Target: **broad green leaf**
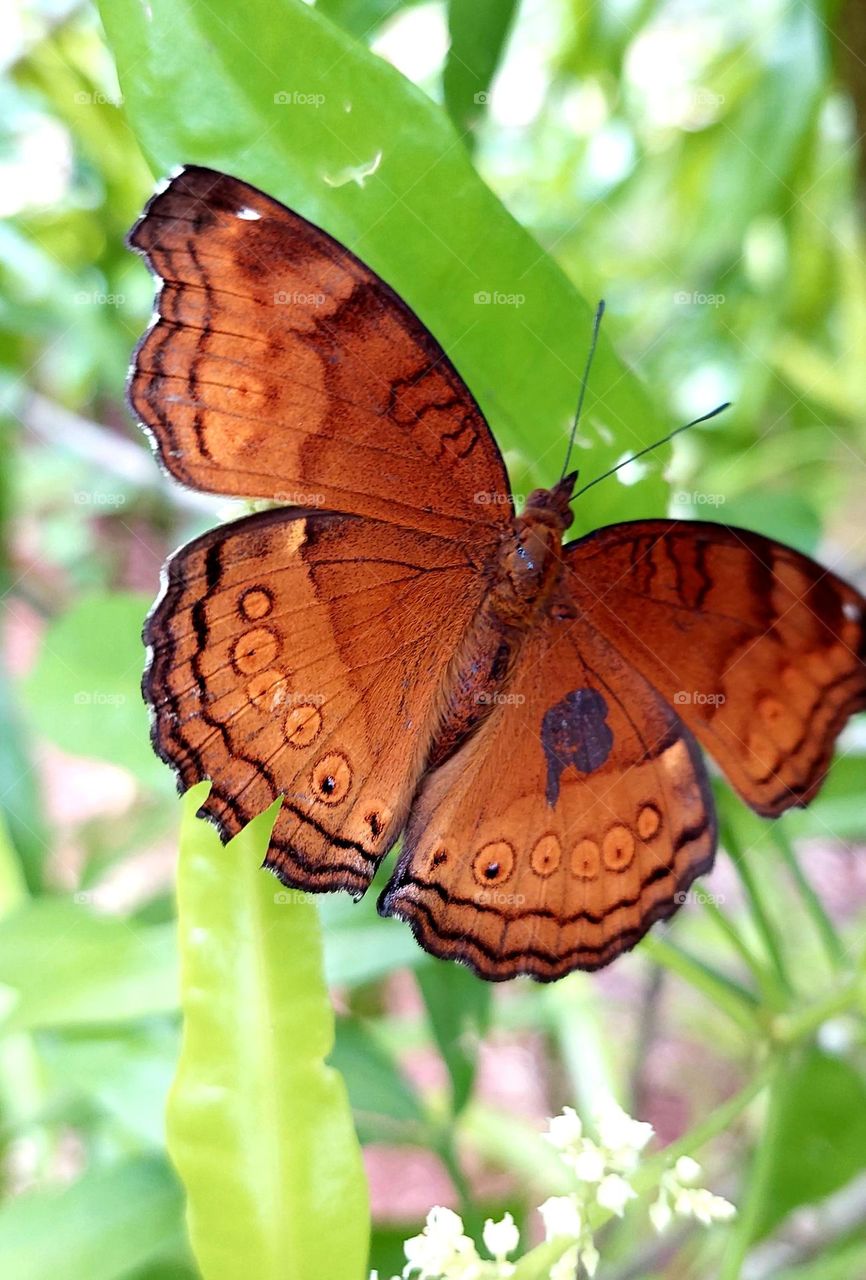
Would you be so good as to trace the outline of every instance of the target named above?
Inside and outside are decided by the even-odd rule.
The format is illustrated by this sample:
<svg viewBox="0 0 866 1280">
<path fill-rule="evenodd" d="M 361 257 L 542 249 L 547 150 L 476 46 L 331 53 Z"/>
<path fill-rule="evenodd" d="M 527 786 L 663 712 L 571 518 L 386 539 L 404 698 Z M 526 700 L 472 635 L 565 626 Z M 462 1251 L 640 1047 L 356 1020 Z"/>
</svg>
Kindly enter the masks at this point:
<svg viewBox="0 0 866 1280">
<path fill-rule="evenodd" d="M 774 1091 L 763 1143 L 769 1150 L 761 1178 L 762 1201 L 752 1227 L 752 1240 L 763 1237 L 796 1207 L 823 1199 L 866 1167 L 866 1081 L 861 1073 L 843 1059 L 832 1057 L 815 1048 L 810 1048 L 795 1056 L 780 1076 Z"/>
<path fill-rule="evenodd" d="M 156 1019 L 128 1027 L 73 1029 L 54 1036 L 40 1038 L 41 1055 L 57 1092 L 74 1090 L 117 1122 L 120 1131 L 146 1146 L 161 1148 L 165 1140 L 165 1106 L 177 1059 L 180 1038 L 173 1020 Z"/>
<path fill-rule="evenodd" d="M 512 470 L 513 487 L 520 496 L 531 482 L 553 483 L 559 476 L 590 334 L 592 311 L 553 262 L 482 183 L 444 112 L 394 70 L 301 0 L 252 0 L 244 6 L 221 5 L 216 15 L 211 0 L 102 0 L 101 11 L 118 69 L 128 118 L 159 177 L 181 163 L 198 162 L 229 171 L 268 191 L 354 249 L 401 294 L 443 344 L 488 415 L 501 446 L 519 450 L 523 461 Z M 578 448 L 575 463 L 595 476 L 626 452 L 659 437 L 663 430 L 637 378 L 617 358 L 603 333 L 581 435 L 592 454 Z M 657 475 L 626 490 L 615 480 L 593 489 L 577 507 L 576 533 L 625 513 L 635 517 L 662 512 L 663 486 Z"/>
<path fill-rule="evenodd" d="M 435 1040 L 447 1068 L 451 1083 L 453 1115 L 460 1114 L 469 1099 L 475 1076 L 479 1043 L 488 1026 L 491 1007 L 491 986 L 462 966 L 439 960 L 429 960 L 417 969 L 417 979 Z"/>
<path fill-rule="evenodd" d="M 362 1141 L 376 1142 L 417 1140 L 427 1118 L 412 1086 L 392 1057 L 363 1023 L 346 1017 L 337 1021 L 335 1045 L 328 1061 L 344 1076 L 353 1111 Z"/>
<path fill-rule="evenodd" d="M 386 21 L 404 9 L 420 2 L 420 0 L 317 0 L 316 8 L 330 19 L 341 25 L 344 29 L 360 39 L 369 38 Z"/>
<path fill-rule="evenodd" d="M 124 1021 L 177 1008 L 177 965 L 174 929 L 168 925 L 148 926 L 97 913 L 85 902 L 57 898 L 42 898 L 29 903 L 0 922 L 0 983 L 7 987 L 5 1030 Z"/>
<path fill-rule="evenodd" d="M 260 1280 L 362 1280 L 366 1260 L 368 1223 L 365 1182 L 345 1088 L 338 1074 L 324 1063 L 333 1046 L 334 1020 L 322 974 L 321 940 L 315 907 L 301 894 L 286 905 L 277 880 L 260 868 L 276 812 L 273 806 L 223 848 L 213 828 L 194 817 L 208 789 L 200 784 L 185 797 L 178 882 L 184 1028 L 180 1065 L 169 1103 L 169 1149 L 187 1189 L 191 1240 L 204 1280 L 234 1280 L 246 1274 Z"/>
<path fill-rule="evenodd" d="M 182 1193 L 175 1177 L 163 1159 L 136 1158 L 110 1168 L 87 1172 L 78 1180 L 62 1190 L 31 1193 L 8 1200 L 0 1210 L 0 1255 L 3 1275 L 11 1280 L 117 1280 L 158 1252 L 175 1237 L 182 1222 Z"/>
<path fill-rule="evenodd" d="M 171 785 L 170 774 L 152 752 L 149 739 L 148 713 L 142 699 L 140 685 L 145 656 L 140 631 L 151 601 L 142 596 L 119 593 L 82 599 L 48 628 L 35 668 L 23 686 L 34 726 L 41 734 L 67 751 L 124 765 L 143 781 L 164 788 Z"/>
<path fill-rule="evenodd" d="M 471 127 L 484 112 L 493 78 L 502 55 L 520 0 L 448 0 L 448 19 L 451 42 L 443 72 L 443 84 L 446 107 L 458 131 L 462 134 Z"/>
</svg>

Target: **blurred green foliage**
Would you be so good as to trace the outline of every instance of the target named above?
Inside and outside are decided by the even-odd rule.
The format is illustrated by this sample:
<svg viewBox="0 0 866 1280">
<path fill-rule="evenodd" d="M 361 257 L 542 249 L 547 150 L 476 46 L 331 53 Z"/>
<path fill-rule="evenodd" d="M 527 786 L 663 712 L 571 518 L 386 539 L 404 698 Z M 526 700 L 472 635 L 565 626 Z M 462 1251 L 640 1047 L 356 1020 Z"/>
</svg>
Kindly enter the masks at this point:
<svg viewBox="0 0 866 1280">
<path fill-rule="evenodd" d="M 151 283 L 122 240 L 157 177 L 184 160 L 217 164 L 262 186 L 349 243 L 402 293 L 455 357 L 507 451 L 516 493 L 557 474 L 596 297 L 607 297 L 606 329 L 577 448 L 587 478 L 679 422 L 730 397 L 733 410 L 683 437 L 630 484 L 599 485 L 577 513 L 578 526 L 661 511 L 744 524 L 794 543 L 861 581 L 866 555 L 866 266 L 862 220 L 862 73 L 866 52 L 855 5 L 757 0 L 749 8 L 659 0 L 408 3 L 356 0 L 254 4 L 105 0 L 101 20 L 90 6 L 47 0 L 15 10 L 0 116 L 0 447 L 0 572 L 6 660 L 0 671 L 0 1149 L 0 1271 L 21 1280 L 181 1280 L 240 1275 L 239 1258 L 265 1257 L 255 1274 L 318 1278 L 341 1231 L 346 1275 L 357 1275 L 368 1225 L 357 1151 L 339 1081 L 321 1065 L 331 1033 L 320 968 L 338 999 L 333 1063 L 372 1161 L 383 1144 L 435 1159 L 469 1224 L 509 1208 L 531 1229 L 530 1208 L 561 1187 L 534 1114 L 491 1085 L 516 1049 L 547 1113 L 609 1090 L 701 1158 L 741 1213 L 729 1230 L 680 1235 L 664 1250 L 625 1221 L 605 1228 L 602 1275 L 832 1280 L 866 1273 L 863 880 L 847 853 L 866 842 L 864 723 L 851 725 L 824 793 L 812 807 L 770 828 L 718 788 L 728 862 L 705 885 L 708 894 L 602 978 L 571 977 L 548 991 L 520 981 L 494 993 L 468 973 L 426 958 L 403 927 L 339 897 L 281 912 L 272 883 L 187 821 L 183 851 L 181 969 L 170 876 L 180 819 L 169 774 L 150 753 L 138 687 L 141 621 L 166 552 L 226 512 L 162 481 L 122 402 L 125 366 L 151 309 Z M 402 1268 L 401 1240 L 419 1225 L 374 1182 L 371 1263 L 387 1276 Z M 772 1254 L 797 1210 L 830 1197 L 861 1214 L 819 1213 L 801 1246 Z M 181 997 L 187 1021 L 169 1140 L 190 1207 L 167 1154 L 163 1108 L 180 1055 Z M 222 974 L 188 934 L 202 926 L 217 959 L 237 944 L 237 965 Z M 334 1202 L 318 1202 L 298 1170 L 301 1164 L 334 1182 Z M 280 90 L 325 95 L 319 108 L 275 103 Z M 309 1241 L 283 1235 L 283 1213 L 309 1227 Z"/>
</svg>

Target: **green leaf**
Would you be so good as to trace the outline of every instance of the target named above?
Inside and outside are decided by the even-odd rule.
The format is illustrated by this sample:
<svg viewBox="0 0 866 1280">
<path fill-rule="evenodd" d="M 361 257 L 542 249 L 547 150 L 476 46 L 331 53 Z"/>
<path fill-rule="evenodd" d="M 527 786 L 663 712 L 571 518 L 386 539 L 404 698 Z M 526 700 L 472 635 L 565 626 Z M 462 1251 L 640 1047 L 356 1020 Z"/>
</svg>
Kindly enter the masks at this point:
<svg viewBox="0 0 866 1280">
<path fill-rule="evenodd" d="M 491 987 L 463 966 L 438 960 L 429 960 L 417 970 L 417 978 L 435 1040 L 448 1070 L 452 1092 L 452 1111 L 455 1116 L 461 1112 L 469 1099 L 476 1072 L 478 1045 L 488 1026 L 491 1006 Z"/>
<path fill-rule="evenodd" d="M 66 751 L 123 765 L 144 781 L 166 789 L 171 776 L 150 748 L 148 716 L 140 691 L 144 654 L 140 630 L 151 601 L 140 595 L 116 593 L 82 599 L 48 628 L 36 666 L 23 685 L 35 729 Z"/>
<path fill-rule="evenodd" d="M 594 313 L 544 251 L 513 219 L 479 178 L 446 115 L 413 85 L 311 7 L 296 0 L 253 0 L 242 6 L 221 4 L 215 12 L 212 0 L 102 0 L 101 11 L 117 64 L 127 115 L 156 173 L 162 176 L 178 164 L 198 162 L 234 173 L 271 193 L 355 250 L 405 298 L 451 355 L 486 413 L 502 447 L 519 450 L 523 460 L 512 468 L 513 488 L 522 495 L 531 481 L 551 484 L 560 474 Z M 594 477 L 628 451 L 659 438 L 663 429 L 638 380 L 616 357 L 603 332 L 581 434 L 592 451 L 585 470 Z M 636 517 L 661 513 L 665 488 L 657 474 L 626 490 L 616 479 L 594 489 L 578 504 L 578 532 L 625 514 Z"/>
<path fill-rule="evenodd" d="M 762 1200 L 752 1226 L 751 1239 L 762 1238 L 796 1207 L 818 1201 L 842 1186 L 866 1166 L 866 1080 L 851 1064 L 811 1047 L 788 1062 L 774 1090 L 763 1146 L 770 1149 L 761 1177 Z"/>
<path fill-rule="evenodd" d="M 141 1157 L 104 1170 L 89 1172 L 66 1189 L 26 1194 L 8 1201 L 0 1210 L 0 1251 L 4 1276 L 20 1280 L 115 1280 L 149 1259 L 175 1236 L 182 1224 L 182 1197 L 178 1182 L 163 1159 Z"/>
<path fill-rule="evenodd" d="M 166 1100 L 177 1060 L 179 1037 L 176 1026 L 166 1020 L 155 1020 L 127 1028 L 100 1030 L 92 1028 L 85 1032 L 74 1030 L 52 1037 L 43 1036 L 40 1042 L 41 1056 L 52 1075 L 55 1091 L 75 1090 L 117 1122 L 122 1132 L 133 1137 L 138 1143 L 157 1148 L 164 1146 Z"/>
<path fill-rule="evenodd" d="M 452 119 L 460 134 L 469 129 L 483 113 L 488 100 L 488 92 L 503 53 L 520 0 L 448 0 L 448 18 L 451 41 L 443 73 L 444 102 Z"/>
<path fill-rule="evenodd" d="M 370 1142 L 418 1140 L 426 1119 L 422 1106 L 411 1084 L 390 1055 L 363 1023 L 342 1017 L 336 1024 L 336 1040 L 329 1061 L 344 1077 L 361 1140 Z"/>
<path fill-rule="evenodd" d="M 397 14 L 400 10 L 421 2 L 421 0 L 317 0 L 316 8 L 347 31 L 360 39 L 369 38 L 384 22 Z"/>
<path fill-rule="evenodd" d="M 173 926 L 147 926 L 94 912 L 85 902 L 46 898 L 32 901 L 0 922 L 0 982 L 10 989 L 4 1030 L 124 1021 L 150 1014 L 177 1008 L 177 964 Z"/>
<path fill-rule="evenodd" d="M 205 783 L 185 796 L 178 883 L 178 897 L 182 958 L 182 999 L 185 1021 L 181 1058 L 169 1105 L 169 1149 L 187 1189 L 191 1240 L 204 1280 L 234 1280 L 245 1274 L 259 1279 L 360 1280 L 366 1259 L 368 1223 L 365 1180 L 343 1081 L 324 1061 L 332 1049 L 335 1022 L 322 975 L 321 940 L 315 907 L 298 894 L 286 905 L 276 880 L 260 868 L 277 809 L 274 805 L 223 848 L 214 830 L 194 817 L 208 790 Z"/>
</svg>

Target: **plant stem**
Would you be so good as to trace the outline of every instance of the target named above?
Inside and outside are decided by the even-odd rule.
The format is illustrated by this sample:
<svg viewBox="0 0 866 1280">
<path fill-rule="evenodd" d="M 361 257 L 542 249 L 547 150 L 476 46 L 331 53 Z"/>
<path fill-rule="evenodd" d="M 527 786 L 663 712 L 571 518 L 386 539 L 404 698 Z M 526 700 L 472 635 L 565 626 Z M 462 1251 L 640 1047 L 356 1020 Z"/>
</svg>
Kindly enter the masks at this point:
<svg viewBox="0 0 866 1280">
<path fill-rule="evenodd" d="M 730 823 L 722 819 L 720 830 L 722 841 L 727 849 L 744 889 L 757 928 L 760 934 L 779 983 L 784 992 L 790 995 L 794 993 L 775 928 L 765 908 L 760 890 L 752 873 L 751 868 Z"/>
<path fill-rule="evenodd" d="M 770 835 L 781 854 L 793 877 L 805 906 L 821 939 L 831 965 L 835 969 L 845 967 L 845 951 L 840 937 L 821 900 L 803 871 L 792 844 L 783 828 L 776 825 L 771 828 Z"/>
<path fill-rule="evenodd" d="M 759 1002 L 749 990 L 674 944 L 657 936 L 650 936 L 643 941 L 643 948 L 655 961 L 676 973 L 687 982 L 699 990 L 725 1012 L 752 1038 L 763 1033 L 758 1016 Z"/>
</svg>

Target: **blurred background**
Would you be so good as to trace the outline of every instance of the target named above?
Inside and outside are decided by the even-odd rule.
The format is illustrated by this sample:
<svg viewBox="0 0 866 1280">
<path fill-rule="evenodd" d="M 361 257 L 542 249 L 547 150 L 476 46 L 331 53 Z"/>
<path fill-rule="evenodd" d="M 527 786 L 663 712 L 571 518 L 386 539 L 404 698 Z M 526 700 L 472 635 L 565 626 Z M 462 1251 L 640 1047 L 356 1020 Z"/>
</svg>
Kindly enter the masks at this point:
<svg viewBox="0 0 866 1280">
<path fill-rule="evenodd" d="M 130 130 L 97 13 L 88 3 L 2 1 L 0 116 L 0 1008 L 0 1250 L 8 1277 L 72 1276 L 62 1259 L 94 1249 L 82 1276 L 186 1279 L 197 1274 L 184 1237 L 181 1195 L 165 1157 L 163 1107 L 179 1048 L 173 889 L 179 815 L 171 774 L 152 756 L 140 693 L 140 628 L 167 553 L 229 512 L 226 502 L 192 495 L 165 481 L 123 403 L 125 369 L 152 307 L 152 282 L 123 239 L 155 182 Z M 866 263 L 863 234 L 866 20 L 860 4 L 708 0 L 478 0 L 478 4 L 320 0 L 318 8 L 444 104 L 485 180 L 588 298 L 607 298 L 609 335 L 671 426 L 730 398 L 735 406 L 710 429 L 680 437 L 667 470 L 672 513 L 745 525 L 793 544 L 866 587 Z M 466 972 L 428 960 L 403 927 L 376 917 L 373 903 L 324 902 L 326 965 L 339 1017 L 335 1062 L 344 1073 L 364 1148 L 374 1213 L 373 1263 L 386 1275 L 402 1267 L 401 1244 L 435 1202 L 459 1207 L 470 1224 L 510 1208 L 520 1217 L 559 1184 L 537 1131 L 564 1103 L 587 1105 L 612 1081 L 624 1105 L 671 1142 L 750 1086 L 773 1036 L 797 1045 L 773 1100 L 738 1110 L 701 1153 L 712 1186 L 740 1205 L 740 1222 L 725 1235 L 681 1228 L 660 1241 L 624 1222 L 604 1237 L 602 1277 L 853 1279 L 866 1276 L 866 1048 L 862 970 L 866 891 L 866 723 L 849 724 L 828 786 L 812 809 L 764 827 L 719 789 L 726 857 L 672 924 L 609 971 L 542 989 L 522 980 L 492 991 Z"/>
</svg>

